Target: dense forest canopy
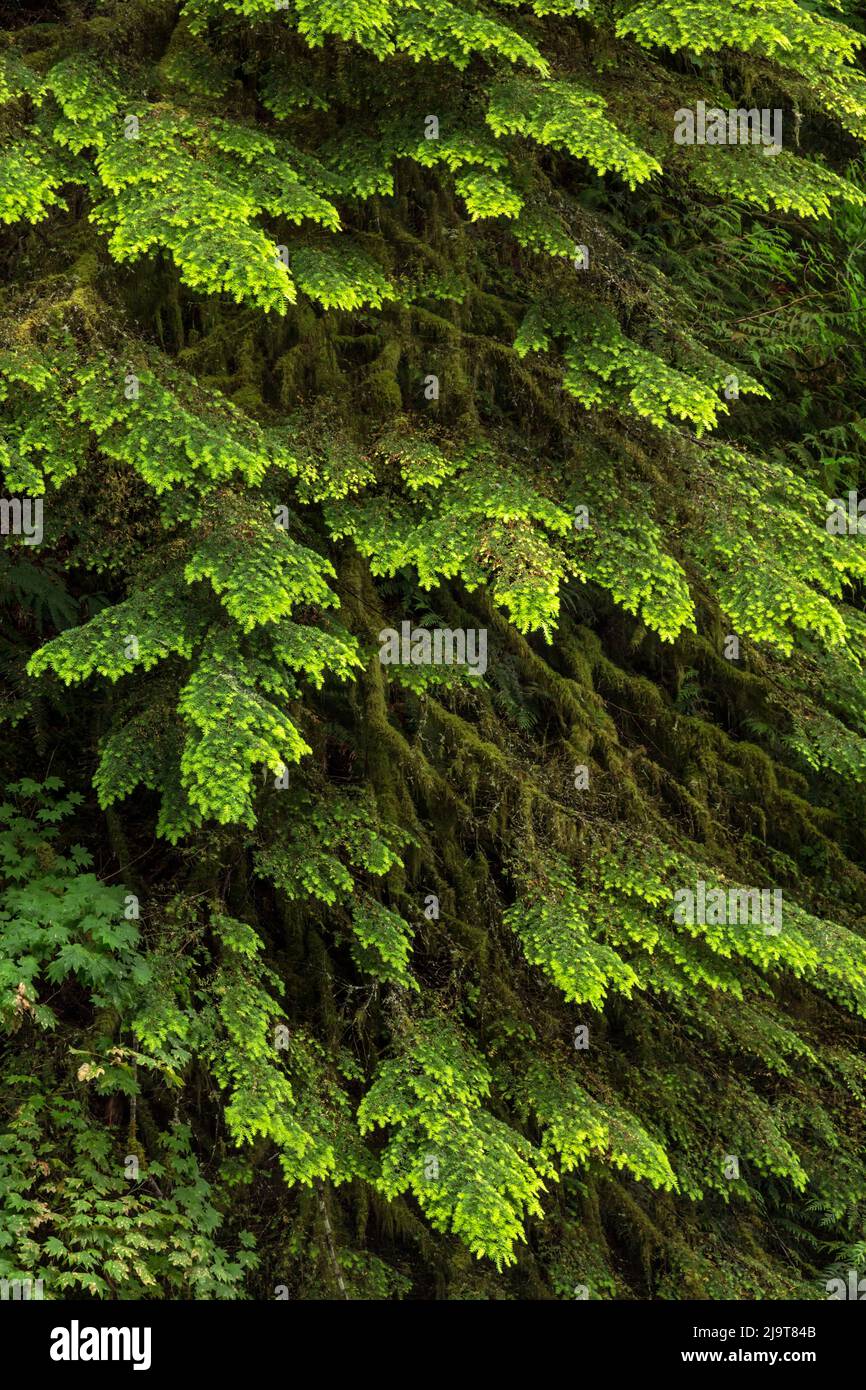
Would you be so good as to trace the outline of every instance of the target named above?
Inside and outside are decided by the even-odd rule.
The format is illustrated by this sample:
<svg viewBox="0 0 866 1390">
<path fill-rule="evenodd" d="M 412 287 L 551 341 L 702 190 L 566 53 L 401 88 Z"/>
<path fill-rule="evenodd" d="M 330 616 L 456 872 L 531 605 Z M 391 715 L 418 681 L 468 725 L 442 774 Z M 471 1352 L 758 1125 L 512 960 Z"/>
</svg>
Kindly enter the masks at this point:
<svg viewBox="0 0 866 1390">
<path fill-rule="evenodd" d="M 866 1269 L 866 548 L 857 491 L 866 461 L 866 85 L 863 10 L 846 0 L 54 0 L 5 0 L 0 6 L 0 456 L 3 484 L 0 878 L 0 1279 L 42 1279 L 45 1298 L 825 1299 L 828 1280 Z"/>
</svg>

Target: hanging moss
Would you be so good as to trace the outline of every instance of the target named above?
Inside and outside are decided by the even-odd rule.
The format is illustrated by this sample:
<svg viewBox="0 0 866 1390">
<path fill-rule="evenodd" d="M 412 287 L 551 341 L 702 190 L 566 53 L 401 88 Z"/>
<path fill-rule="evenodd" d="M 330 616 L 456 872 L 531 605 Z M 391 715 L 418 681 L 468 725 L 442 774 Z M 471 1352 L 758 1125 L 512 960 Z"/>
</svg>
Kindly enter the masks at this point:
<svg viewBox="0 0 866 1390">
<path fill-rule="evenodd" d="M 793 7 L 631 5 L 607 19 L 529 9 L 280 10 L 254 0 L 109 4 L 22 15 L 0 50 L 0 262 L 0 458 L 7 495 L 45 502 L 40 545 L 12 536 L 0 566 L 6 785 L 0 816 L 0 950 L 8 977 L 0 1002 L 12 1081 L 1 1093 L 0 1277 L 34 1261 L 64 1294 L 102 1297 L 291 1298 L 815 1298 L 831 1269 L 862 1254 L 866 716 L 861 538 L 828 531 L 826 491 L 843 499 L 862 477 L 863 303 L 857 256 L 866 192 L 852 153 L 866 132 L 854 26 Z M 786 92 L 784 151 L 678 146 L 675 113 L 707 99 L 777 106 Z M 404 627 L 484 637 L 483 662 L 384 661 L 383 637 Z M 736 902 L 780 893 L 782 924 L 677 917 L 678 896 L 704 892 Z M 131 1153 L 160 1180 L 130 1187 L 122 1164 Z M 125 1231 L 137 1231 L 136 1265 L 118 1256 Z"/>
</svg>

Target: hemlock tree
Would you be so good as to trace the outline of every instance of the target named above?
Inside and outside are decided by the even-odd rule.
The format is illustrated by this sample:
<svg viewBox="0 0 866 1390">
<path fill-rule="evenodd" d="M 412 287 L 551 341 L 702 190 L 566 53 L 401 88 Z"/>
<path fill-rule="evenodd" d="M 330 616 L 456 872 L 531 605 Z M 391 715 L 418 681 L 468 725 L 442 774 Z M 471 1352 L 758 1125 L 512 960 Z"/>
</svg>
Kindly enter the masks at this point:
<svg viewBox="0 0 866 1390">
<path fill-rule="evenodd" d="M 728 5 L 622 0 L 21 0 L 0 36 L 0 463 L 3 469 L 3 800 L 0 806 L 0 1278 L 43 1278 L 46 1298 L 406 1297 L 491 1298 L 824 1298 L 828 1278 L 866 1263 L 866 918 L 866 554 L 856 493 L 864 478 L 866 111 L 862 16 L 848 1 L 733 0 Z M 404 629 L 484 645 L 484 662 L 380 661 L 381 634 Z"/>
</svg>

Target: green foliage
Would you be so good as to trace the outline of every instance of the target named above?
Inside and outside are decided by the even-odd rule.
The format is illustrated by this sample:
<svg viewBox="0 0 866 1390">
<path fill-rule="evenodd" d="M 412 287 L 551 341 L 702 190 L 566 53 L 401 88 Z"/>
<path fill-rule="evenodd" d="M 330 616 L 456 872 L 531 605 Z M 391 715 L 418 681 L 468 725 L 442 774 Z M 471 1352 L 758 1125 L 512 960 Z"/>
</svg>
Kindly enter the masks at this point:
<svg viewBox="0 0 866 1390">
<path fill-rule="evenodd" d="M 233 1299 L 243 1296 L 244 1281 L 256 1264 L 250 1233 L 243 1233 L 233 1254 L 214 1238 L 223 1219 L 193 1151 L 189 1126 L 179 1126 L 165 1136 L 162 1154 L 148 1165 L 149 1184 L 128 1181 L 105 1128 L 90 1120 L 80 1099 L 61 1094 L 45 1097 L 33 1075 L 6 1072 L 2 1103 L 4 1130 L 0 1143 L 0 1192 L 3 1196 L 0 1232 L 0 1278 L 43 1279 L 45 1299 L 107 1298 L 144 1299 L 162 1298 Z"/>
<path fill-rule="evenodd" d="M 585 914 L 589 906 L 588 900 L 580 896 L 567 865 L 560 861 L 550 864 L 542 876 L 527 883 L 527 891 L 505 915 L 505 920 L 517 934 L 529 961 L 543 970 L 563 992 L 567 1001 L 579 1003 L 588 1002 L 595 1008 L 601 1008 L 611 987 L 628 996 L 638 980 L 631 968 L 608 947 L 594 940 L 589 932 Z"/>
<path fill-rule="evenodd" d="M 259 961 L 262 944 L 252 927 L 217 912 L 211 921 L 220 949 L 220 963 L 207 991 L 208 1005 L 202 1018 L 203 1050 L 219 1086 L 229 1091 L 224 1115 L 235 1144 L 250 1144 L 260 1135 L 274 1143 L 286 1180 L 309 1185 L 314 1179 L 330 1175 L 337 1183 L 363 1171 L 363 1158 L 357 1155 L 350 1106 L 338 1080 L 327 1074 L 321 1047 L 300 1032 L 293 1035 L 284 1063 L 275 1041 L 275 1026 L 283 1013 L 267 986 L 279 988 L 279 979 Z"/>
<path fill-rule="evenodd" d="M 528 136 L 540 144 L 566 150 L 576 158 L 585 158 L 600 173 L 612 171 L 622 174 L 631 189 L 662 170 L 658 161 L 635 145 L 606 117 L 604 99 L 585 87 L 556 81 L 534 84 L 514 78 L 493 89 L 486 119 L 496 135 L 517 134 Z"/>
<path fill-rule="evenodd" d="M 729 47 L 748 52 L 754 51 L 808 75 L 850 64 L 862 42 L 859 34 L 836 20 L 805 10 L 792 0 L 771 0 L 770 5 L 754 0 L 737 0 L 721 11 L 711 4 L 696 0 L 684 5 L 646 0 L 630 8 L 617 22 L 617 33 L 631 35 L 646 46 L 664 46 L 673 50 L 687 49 L 696 55 Z"/>
<path fill-rule="evenodd" d="M 582 11 L 566 0 L 432 0 L 196 0 L 160 6 L 25 6 L 0 46 L 0 467 L 4 473 L 0 711 L 5 791 L 0 813 L 0 1277 L 45 1277 L 48 1298 L 267 1298 L 284 1281 L 294 1297 L 548 1297 L 784 1299 L 816 1297 L 816 1266 L 861 1258 L 864 1226 L 866 638 L 861 528 L 827 525 L 864 476 L 864 170 L 866 91 L 857 14 L 785 1 L 636 0 Z M 784 111 L 783 150 L 676 144 L 676 112 L 698 102 Z M 405 622 L 486 634 L 487 668 L 381 665 L 382 633 Z M 738 908 L 780 893 L 774 930 Z M 39 504 L 39 538 L 14 524 L 16 502 Z M 684 917 L 681 895 L 701 890 L 713 910 Z"/>
<path fill-rule="evenodd" d="M 668 1190 L 676 1188 L 676 1179 L 662 1146 L 647 1134 L 636 1119 L 614 1105 L 598 1103 L 571 1076 L 558 1076 L 535 1064 L 529 1068 L 521 1089 L 522 1094 L 542 1128 L 542 1152 L 548 1156 L 558 1155 L 564 1173 L 582 1167 L 594 1152 L 616 1169 L 626 1169 L 637 1179 Z"/>
<path fill-rule="evenodd" d="M 0 807 L 0 874 L 3 884 L 0 917 L 0 1019 L 6 1031 L 14 1033 L 27 1022 L 43 1029 L 56 1027 L 56 1013 L 47 999 L 70 976 L 88 989 L 96 1006 L 124 1010 L 149 980 L 149 967 L 139 951 L 139 933 L 134 921 L 128 919 L 123 888 L 106 886 L 90 871 L 91 853 L 78 843 L 64 853 L 57 845 L 61 822 L 73 815 L 83 798 L 77 792 L 58 797 L 62 784 L 56 777 L 39 784 L 27 778 L 6 788 L 8 799 Z"/>
<path fill-rule="evenodd" d="M 793 212 L 802 217 L 820 217 L 829 215 L 833 199 L 842 199 L 861 206 L 865 197 L 858 187 L 814 161 L 805 161 L 783 149 L 772 159 L 764 158 L 764 151 L 746 147 L 733 147 L 723 151 L 717 159 L 693 158 L 689 161 L 689 174 L 696 184 L 715 196 L 742 201 L 765 211 Z"/>
<path fill-rule="evenodd" d="M 559 608 L 559 585 L 568 569 L 568 560 L 542 529 L 561 535 L 571 526 L 569 515 L 534 486 L 529 476 L 510 460 L 506 473 L 491 448 L 468 447 L 461 458 L 448 464 L 438 463 L 429 479 L 430 493 L 421 492 L 425 484 L 415 471 L 410 486 L 419 498 L 414 506 L 377 495 L 333 503 L 325 511 L 334 537 L 350 536 L 362 554 L 369 558 L 373 574 L 393 574 L 409 563 L 416 567 L 422 589 L 432 588 L 443 578 L 458 575 L 471 590 L 487 581 L 497 602 L 505 608 L 520 631 L 536 628 L 549 632 Z"/>
<path fill-rule="evenodd" d="M 475 1255 L 491 1257 L 498 1268 L 514 1262 L 513 1244 L 522 1236 L 522 1212 L 541 1213 L 539 1199 L 546 1166 L 529 1142 L 482 1107 L 492 1081 L 481 1057 L 450 1024 L 428 1019 L 404 1040 L 402 1056 L 383 1062 L 357 1113 L 362 1133 L 378 1126 L 392 1130 L 382 1156 L 377 1186 L 389 1197 L 411 1190 L 435 1229 L 457 1233 Z"/>
<path fill-rule="evenodd" d="M 403 918 L 374 900 L 355 902 L 352 911 L 352 922 L 356 945 L 355 954 L 360 968 L 379 979 L 392 982 L 417 992 L 419 988 L 417 981 L 409 974 L 407 966 L 410 950 L 409 927 Z"/>
<path fill-rule="evenodd" d="M 65 208 L 65 202 L 59 191 L 70 176 L 71 165 L 40 139 L 11 143 L 2 148 L 4 178 L 0 206 L 0 222 L 13 223 L 23 219 L 35 223 L 44 219 L 54 207 Z"/>
<path fill-rule="evenodd" d="M 287 798 L 288 833 L 257 857 L 257 872 L 271 880 L 291 899 L 316 899 L 328 906 L 343 900 L 353 892 L 357 875 L 366 874 L 381 878 L 396 866 L 403 867 L 399 850 L 412 837 L 400 827 L 380 822 L 373 804 L 365 798 L 335 797 L 329 798 L 313 797 L 308 791 L 298 791 Z"/>
</svg>

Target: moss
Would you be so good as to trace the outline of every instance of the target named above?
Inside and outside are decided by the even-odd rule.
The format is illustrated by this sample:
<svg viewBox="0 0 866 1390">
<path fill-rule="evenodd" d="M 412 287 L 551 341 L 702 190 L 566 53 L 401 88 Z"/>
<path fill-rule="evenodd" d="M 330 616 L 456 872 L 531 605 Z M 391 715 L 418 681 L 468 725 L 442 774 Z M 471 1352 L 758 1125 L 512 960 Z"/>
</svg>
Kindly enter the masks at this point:
<svg viewBox="0 0 866 1390">
<path fill-rule="evenodd" d="M 363 415 L 373 421 L 382 420 L 402 413 L 404 405 L 402 392 L 398 377 L 398 371 L 403 349 L 398 341 L 387 342 L 372 363 L 361 372 L 352 392 Z"/>
<path fill-rule="evenodd" d="M 292 1016 L 324 1043 L 326 1076 L 354 1108 L 381 1060 L 399 1054 L 418 1017 L 448 1016 L 494 1065 L 520 1070 L 520 1048 L 549 1067 L 570 1067 L 595 1100 L 617 1097 L 658 1134 L 700 1186 L 715 1108 L 733 1105 L 759 1074 L 761 1115 L 785 1116 L 815 1182 L 808 1204 L 793 1205 L 784 1178 L 749 1175 L 752 1214 L 715 1192 L 691 1202 L 613 1177 L 604 1154 L 549 1188 L 516 1270 L 502 1276 L 422 1221 L 412 1199 L 387 1202 L 369 1181 L 294 1194 L 266 1181 L 275 1153 L 263 1140 L 249 1149 L 256 1175 L 249 1215 L 265 1257 L 260 1288 L 287 1259 L 302 1296 L 339 1290 L 333 1250 L 357 1242 L 411 1276 L 414 1296 L 551 1298 L 585 1281 L 600 1296 L 740 1296 L 764 1275 L 765 1291 L 788 1293 L 810 1269 L 815 1243 L 852 1241 L 853 1221 L 820 1209 L 836 1178 L 816 1145 L 862 1148 L 857 1086 L 837 1104 L 829 1061 L 856 1077 L 857 1022 L 801 983 L 742 967 L 743 1012 L 699 983 L 707 943 L 681 938 L 696 968 L 682 994 L 651 982 L 664 952 L 642 952 L 628 934 L 633 895 L 624 889 L 589 921 L 572 924 L 590 952 L 611 942 L 646 975 L 646 986 L 592 1014 L 592 1049 L 576 1056 L 570 1038 L 582 1018 L 523 956 L 503 913 L 527 875 L 541 882 L 554 852 L 580 882 L 602 853 L 641 874 L 668 844 L 739 880 L 782 883 L 801 904 L 862 931 L 864 841 L 859 790 L 805 771 L 788 746 L 787 668 L 748 643 L 739 666 L 720 656 L 726 621 L 692 545 L 698 506 L 713 507 L 709 455 L 680 427 L 659 433 L 621 407 L 586 411 L 562 393 L 561 341 L 547 358 L 518 357 L 512 342 L 528 302 L 569 303 L 588 319 L 610 311 L 637 344 L 662 343 L 681 364 L 689 357 L 687 300 L 716 293 L 723 327 L 749 286 L 702 259 L 715 204 L 671 221 L 670 189 L 623 198 L 598 178 L 576 189 L 572 165 L 552 150 L 535 162 L 525 148 L 512 172 L 530 199 L 555 202 L 569 228 L 593 245 L 593 280 L 518 247 L 505 220 L 470 222 L 448 172 L 399 163 L 394 196 L 339 201 L 347 232 L 397 281 L 403 298 L 380 311 L 324 312 L 302 295 L 284 318 L 185 290 L 168 256 L 117 266 L 90 222 L 84 192 L 71 195 L 69 212 L 7 241 L 10 289 L 2 296 L 23 345 L 64 324 L 80 343 L 157 345 L 173 363 L 288 439 L 296 430 L 323 451 L 337 437 L 379 469 L 372 445 L 386 420 L 455 452 L 482 436 L 506 469 L 526 460 L 546 497 L 556 501 L 583 478 L 615 476 L 620 517 L 636 497 L 689 574 L 701 631 L 664 644 L 599 586 L 564 584 L 561 619 L 551 642 L 517 632 L 470 573 L 422 593 L 411 568 L 377 580 L 350 544 L 335 544 L 322 508 L 296 500 L 298 539 L 334 562 L 341 620 L 370 652 L 386 612 L 431 604 L 453 626 L 485 625 L 508 682 L 418 695 L 390 680 L 374 654 L 352 682 L 309 683 L 298 700 L 279 697 L 313 749 L 290 773 L 312 798 L 372 791 L 370 817 L 411 832 L 402 867 L 353 872 L 355 893 L 375 895 L 410 922 L 420 996 L 384 986 L 355 967 L 345 902 L 291 901 L 254 873 L 258 855 L 285 836 L 285 819 L 261 796 L 255 826 L 206 826 L 177 847 L 153 846 L 155 797 L 139 788 L 105 815 L 111 869 L 152 888 L 146 932 L 161 950 L 197 947 L 200 900 L 219 902 L 256 929 Z M 94 439 L 44 561 L 46 577 L 61 563 L 80 618 L 189 552 L 195 529 L 186 519 L 172 529 L 136 473 L 107 462 Z M 108 700 L 45 684 L 29 695 L 18 672 L 53 616 L 13 586 L 9 589 L 12 759 L 20 775 L 32 775 L 31 754 L 86 788 L 97 736 L 143 706 L 172 719 L 195 656 L 132 675 Z M 376 63 L 345 42 L 325 43 L 311 72 L 335 98 L 335 109 L 276 124 L 262 114 L 256 80 L 264 57 L 299 70 L 309 57 L 297 36 L 237 17 L 218 32 L 233 79 L 217 113 L 293 134 L 306 150 L 325 149 L 362 85 L 373 128 Z M 158 82 L 178 7 L 110 0 L 87 20 L 78 7 L 65 32 L 41 25 L 20 32 L 43 69 L 70 46 L 126 60 L 125 43 L 148 56 L 140 76 L 159 97 L 179 99 Z M 782 405 L 742 426 L 781 451 L 807 437 L 828 438 L 850 396 L 839 379 L 831 399 L 810 356 L 808 402 L 797 369 L 777 385 Z M 784 1051 L 769 1061 L 734 1034 L 750 1008 L 765 1023 L 781 1018 L 814 1041 L 822 1068 L 798 1071 Z M 226 1155 L 224 1114 L 198 1061 L 176 1106 L 193 1122 L 197 1148 L 219 1167 Z M 550 21 L 536 27 L 564 67 L 617 59 L 616 40 Z M 164 1099 L 155 1073 L 137 1105 L 143 1151 L 159 1153 Z M 536 1144 L 539 1130 L 496 1076 L 488 1111 Z M 663 58 L 654 58 L 635 109 L 648 117 L 668 107 Z M 416 76 L 434 83 L 436 64 L 401 63 L 384 109 L 397 109 Z M 837 245 L 798 230 L 795 254 L 836 265 L 846 230 Z M 190 1033 L 207 1027 L 208 951 L 195 982 Z M 74 1034 L 84 994 L 76 981 L 62 1030 L 47 1048 Z M 91 538 L 113 513 L 130 519 L 120 541 Z M 87 1024 L 104 1039 L 117 1035 L 120 1014 L 97 1013 Z M 621 71 L 587 75 L 617 103 Z M 397 470 L 387 464 L 370 490 L 396 496 Z M 429 371 L 443 383 L 439 403 L 424 402 L 420 386 Z M 235 1185 L 224 1199 L 233 1231 L 244 1218 Z M 313 602 L 296 608 L 301 627 L 316 627 L 323 614 Z M 209 597 L 202 613 L 222 634 L 227 612 Z M 779 225 L 758 222 L 761 266 Z M 439 920 L 422 917 L 425 892 L 440 897 Z M 574 767 L 590 767 L 590 794 L 574 787 Z M 260 655 L 256 630 L 238 638 L 251 659 Z M 325 235 L 277 222 L 289 240 Z M 543 573 L 548 552 L 540 545 L 525 561 Z M 337 1064 L 346 1048 L 359 1070 L 347 1078 Z M 275 668 L 268 648 L 261 658 L 263 691 Z M 745 331 L 741 346 L 759 358 L 765 348 Z M 163 903 L 170 892 L 187 906 L 187 918 Z M 190 95 L 190 112 L 215 113 Z M 735 239 L 747 259 L 751 232 Z M 163 917 L 179 929 L 162 940 Z M 783 1214 L 787 1249 L 775 1238 Z"/>
</svg>

